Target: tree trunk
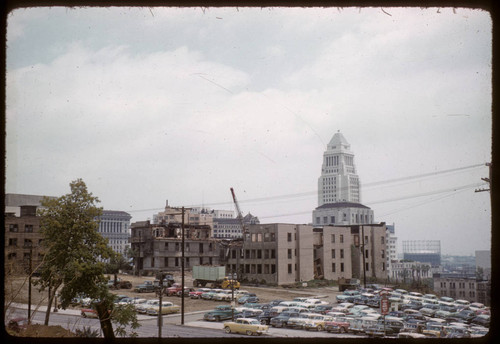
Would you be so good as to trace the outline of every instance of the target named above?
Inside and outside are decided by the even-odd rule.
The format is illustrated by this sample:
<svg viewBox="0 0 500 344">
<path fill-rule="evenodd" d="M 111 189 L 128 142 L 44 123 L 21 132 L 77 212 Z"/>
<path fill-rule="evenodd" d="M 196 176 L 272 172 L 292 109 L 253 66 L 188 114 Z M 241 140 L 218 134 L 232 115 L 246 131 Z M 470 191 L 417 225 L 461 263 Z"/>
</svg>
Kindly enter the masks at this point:
<svg viewBox="0 0 500 344">
<path fill-rule="evenodd" d="M 105 303 L 100 303 L 94 304 L 100 321 L 101 327 L 101 329 L 105 338 L 114 339 L 115 337 L 110 317 L 110 314 L 108 308 Z"/>
<path fill-rule="evenodd" d="M 49 322 L 50 314 L 52 306 L 53 301 L 58 287 L 54 288 L 53 292 L 52 289 L 49 285 L 48 291 L 49 297 L 46 313 L 45 318 L 44 325 L 48 326 Z"/>
</svg>

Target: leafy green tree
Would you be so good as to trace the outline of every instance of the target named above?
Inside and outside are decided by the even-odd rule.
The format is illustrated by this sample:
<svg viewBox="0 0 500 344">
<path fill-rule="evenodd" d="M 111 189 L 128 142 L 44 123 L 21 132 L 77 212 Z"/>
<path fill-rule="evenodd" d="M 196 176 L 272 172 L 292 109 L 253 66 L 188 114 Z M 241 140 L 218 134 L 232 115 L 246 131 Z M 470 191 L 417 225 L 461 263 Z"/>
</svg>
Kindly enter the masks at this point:
<svg viewBox="0 0 500 344">
<path fill-rule="evenodd" d="M 113 295 L 109 292 L 104 274 L 106 264 L 104 261 L 113 257 L 114 253 L 107 243 L 107 239 L 103 238 L 98 231 L 98 220 L 103 210 L 95 205 L 100 201 L 90 193 L 82 179 L 78 179 L 70 183 L 71 193 L 67 194 L 56 199 L 45 198 L 41 203 L 42 207 L 39 211 L 41 231 L 46 252 L 40 271 L 40 278 L 38 282 L 40 290 L 49 289 L 49 298 L 45 324 L 48 325 L 52 303 L 57 292 L 60 300 L 60 306 L 64 309 L 70 305 L 72 299 L 79 295 L 85 295 L 95 300 L 94 305 L 99 317 L 104 337 L 113 338 L 114 334 L 110 315 L 113 308 Z"/>
</svg>

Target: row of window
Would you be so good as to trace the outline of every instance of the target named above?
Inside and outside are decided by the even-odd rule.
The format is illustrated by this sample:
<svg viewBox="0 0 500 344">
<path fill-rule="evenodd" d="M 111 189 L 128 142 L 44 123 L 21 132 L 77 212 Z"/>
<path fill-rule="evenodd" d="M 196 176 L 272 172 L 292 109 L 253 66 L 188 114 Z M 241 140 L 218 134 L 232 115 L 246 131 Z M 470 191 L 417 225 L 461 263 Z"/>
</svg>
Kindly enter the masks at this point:
<svg viewBox="0 0 500 344">
<path fill-rule="evenodd" d="M 9 238 L 8 245 L 8 246 L 13 247 L 17 247 L 18 245 L 18 239 L 16 238 Z M 32 240 L 28 239 L 24 239 L 24 242 L 23 247 L 32 247 L 33 245 L 33 244 Z M 40 246 L 43 240 L 43 239 L 39 239 L 38 244 Z"/>
<path fill-rule="evenodd" d="M 457 289 L 457 283 L 458 285 L 458 289 L 465 289 L 466 287 L 466 282 L 448 282 L 450 284 L 448 284 L 450 289 Z M 473 282 L 469 282 L 468 284 L 468 288 L 471 289 L 475 289 L 475 283 Z M 440 283 L 440 287 L 443 288 L 447 288 L 447 282 L 441 282 Z"/>
<path fill-rule="evenodd" d="M 9 224 L 9 232 L 17 232 L 19 231 L 19 227 L 18 224 Z M 27 233 L 32 233 L 33 231 L 33 225 L 29 224 L 25 224 L 24 227 L 24 232 Z"/>
</svg>

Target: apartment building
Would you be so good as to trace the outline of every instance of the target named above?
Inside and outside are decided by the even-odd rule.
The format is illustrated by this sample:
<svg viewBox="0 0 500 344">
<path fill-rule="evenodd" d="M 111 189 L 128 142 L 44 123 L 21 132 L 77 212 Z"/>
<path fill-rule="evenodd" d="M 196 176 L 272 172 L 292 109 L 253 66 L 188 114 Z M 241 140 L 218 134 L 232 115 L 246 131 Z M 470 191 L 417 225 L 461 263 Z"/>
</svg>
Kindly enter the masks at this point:
<svg viewBox="0 0 500 344">
<path fill-rule="evenodd" d="M 171 271 L 180 270 L 182 266 L 182 227 L 181 223 L 169 222 L 171 223 L 151 224 L 149 220 L 132 223 L 130 240 L 132 251 L 134 254 L 134 264 L 138 273 L 144 275 L 153 274 L 158 271 L 162 270 Z M 221 257 L 222 252 L 216 240 L 211 237 L 211 226 L 184 224 L 184 268 L 189 269 L 196 265 L 219 265 L 222 260 Z"/>
<path fill-rule="evenodd" d="M 434 283 L 434 290 L 438 295 L 451 297 L 455 299 L 462 299 L 471 302 L 480 302 L 486 305 L 490 305 L 490 290 L 491 286 L 489 281 L 478 281 L 474 275 L 460 274 L 453 274 L 439 273 L 433 275 Z"/>
<path fill-rule="evenodd" d="M 30 266 L 30 257 L 31 261 L 32 272 L 42 261 L 44 253 L 44 249 L 41 244 L 42 238 L 40 231 L 40 219 L 36 215 L 37 206 L 31 205 L 21 205 L 19 208 L 19 216 L 16 216 L 16 212 L 6 212 L 4 216 L 5 228 L 4 268 L 6 273 L 25 273 L 29 272 Z"/>
</svg>

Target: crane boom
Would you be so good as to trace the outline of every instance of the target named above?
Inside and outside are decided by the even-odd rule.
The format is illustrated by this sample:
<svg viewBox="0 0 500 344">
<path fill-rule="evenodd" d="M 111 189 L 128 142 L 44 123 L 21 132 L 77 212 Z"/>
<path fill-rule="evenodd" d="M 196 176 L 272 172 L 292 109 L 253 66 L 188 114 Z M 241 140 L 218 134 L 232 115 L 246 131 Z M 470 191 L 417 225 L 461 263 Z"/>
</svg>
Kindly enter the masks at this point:
<svg viewBox="0 0 500 344">
<path fill-rule="evenodd" d="M 243 216 L 236 198 L 235 193 L 233 188 L 231 187 L 230 189 L 232 194 L 233 200 L 234 201 L 237 212 L 237 216 L 240 222 L 240 224 L 242 228 L 242 233 L 244 239 L 247 233 L 247 231 L 243 221 Z"/>
</svg>

